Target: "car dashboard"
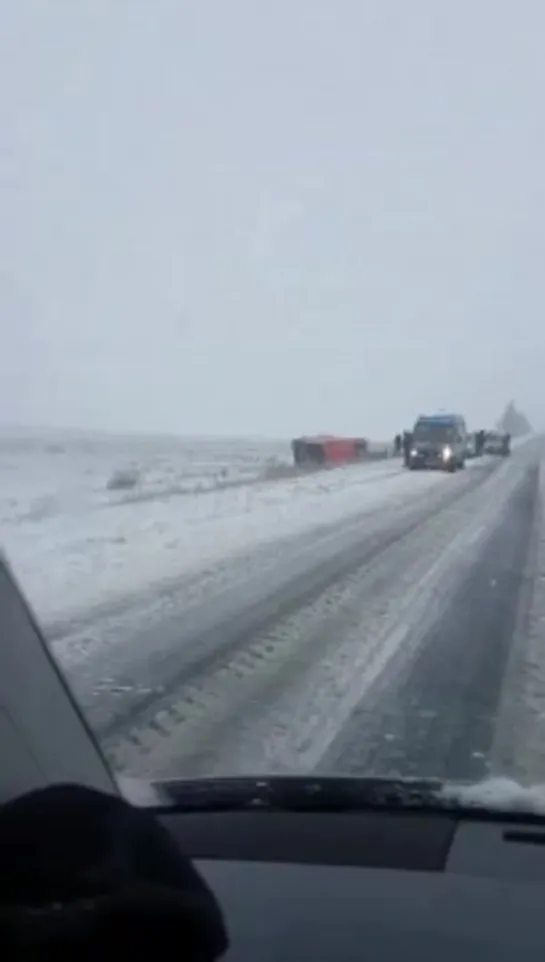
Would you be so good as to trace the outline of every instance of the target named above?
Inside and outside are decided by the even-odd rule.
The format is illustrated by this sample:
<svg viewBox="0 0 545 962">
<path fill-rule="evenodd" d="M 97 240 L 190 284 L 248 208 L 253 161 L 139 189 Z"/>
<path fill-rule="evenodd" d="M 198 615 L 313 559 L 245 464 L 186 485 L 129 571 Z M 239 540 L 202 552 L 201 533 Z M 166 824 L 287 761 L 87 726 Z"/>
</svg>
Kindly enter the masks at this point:
<svg viewBox="0 0 545 962">
<path fill-rule="evenodd" d="M 457 818 L 450 813 L 405 811 L 297 812 L 241 811 L 162 813 L 162 822 L 184 852 L 189 854 L 218 897 L 225 914 L 232 944 L 226 958 L 246 962 L 282 960 L 392 960 L 407 959 L 430 960 L 543 959 L 545 948 L 545 827 L 503 821 Z"/>
</svg>

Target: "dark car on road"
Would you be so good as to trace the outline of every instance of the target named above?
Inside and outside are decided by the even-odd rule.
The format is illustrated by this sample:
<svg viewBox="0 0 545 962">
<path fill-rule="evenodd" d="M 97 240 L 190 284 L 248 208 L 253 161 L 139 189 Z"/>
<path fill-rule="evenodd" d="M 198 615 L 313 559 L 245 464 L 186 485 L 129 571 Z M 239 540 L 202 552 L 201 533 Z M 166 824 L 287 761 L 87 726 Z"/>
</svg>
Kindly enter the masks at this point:
<svg viewBox="0 0 545 962">
<path fill-rule="evenodd" d="M 464 467 L 467 454 L 467 431 L 465 421 L 460 415 L 452 414 L 441 414 L 430 416 L 422 416 L 417 419 L 412 435 L 412 444 L 409 452 L 408 467 L 412 470 L 420 468 L 435 468 L 452 472 Z"/>
</svg>

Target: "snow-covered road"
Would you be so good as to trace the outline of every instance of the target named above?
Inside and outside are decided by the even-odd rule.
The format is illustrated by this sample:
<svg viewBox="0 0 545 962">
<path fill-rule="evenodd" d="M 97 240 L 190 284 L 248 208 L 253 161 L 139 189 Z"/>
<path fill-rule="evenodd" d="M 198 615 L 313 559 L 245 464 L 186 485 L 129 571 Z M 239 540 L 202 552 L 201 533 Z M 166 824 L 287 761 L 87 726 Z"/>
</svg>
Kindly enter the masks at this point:
<svg viewBox="0 0 545 962">
<path fill-rule="evenodd" d="M 239 595 L 230 611 L 214 609 L 193 620 L 189 634 L 178 624 L 179 650 L 174 656 L 171 642 L 158 667 L 148 663 L 148 679 L 167 686 L 164 694 L 117 696 L 122 712 L 115 718 L 114 700 L 101 699 L 99 714 L 121 767 L 166 777 L 178 768 L 191 774 L 325 770 L 390 772 L 418 768 L 430 775 L 460 775 L 449 767 L 450 747 L 457 740 L 464 744 L 458 766 L 470 776 L 480 765 L 485 772 L 490 744 L 480 731 L 484 724 L 479 706 L 487 705 L 488 736 L 493 728 L 493 713 L 502 687 L 503 669 L 513 630 L 509 615 L 517 600 L 533 516 L 536 479 L 535 460 L 526 452 L 507 464 L 483 464 L 422 499 L 416 496 L 395 510 L 363 519 L 328 542 L 327 562 L 318 546 L 312 562 L 285 581 L 269 582 L 266 594 Z M 482 667 L 483 649 L 495 668 L 488 676 Z M 457 714 L 444 696 L 449 684 Z M 130 741 L 119 742 L 121 732 L 130 733 Z M 410 694 L 415 685 L 420 700 Z"/>
<path fill-rule="evenodd" d="M 18 524 L 10 554 L 88 716 L 116 766 L 127 774 L 161 777 L 218 773 L 338 771 L 476 778 L 493 770 L 536 780 L 545 776 L 545 753 L 535 732 L 545 714 L 545 661 L 539 644 L 545 606 L 538 572 L 545 559 L 542 534 L 542 442 L 535 439 L 518 447 L 509 460 L 483 458 L 453 477 L 439 473 L 408 473 L 391 461 L 209 493 L 197 499 L 144 499 L 90 511 L 67 524 L 52 515 L 33 537 L 29 526 Z"/>
</svg>

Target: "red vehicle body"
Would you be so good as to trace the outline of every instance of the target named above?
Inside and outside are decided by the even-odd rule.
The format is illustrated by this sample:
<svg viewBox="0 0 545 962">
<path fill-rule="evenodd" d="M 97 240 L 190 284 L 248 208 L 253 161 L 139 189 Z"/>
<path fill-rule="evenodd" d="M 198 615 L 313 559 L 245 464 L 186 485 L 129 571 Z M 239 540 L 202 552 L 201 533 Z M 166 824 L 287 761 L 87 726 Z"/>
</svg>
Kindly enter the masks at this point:
<svg viewBox="0 0 545 962">
<path fill-rule="evenodd" d="M 292 440 L 292 447 L 294 460 L 297 465 L 326 465 L 347 463 L 358 460 L 366 454 L 368 445 L 366 440 L 362 438 L 348 438 L 325 435 L 320 435 L 313 437 L 303 437 Z"/>
</svg>

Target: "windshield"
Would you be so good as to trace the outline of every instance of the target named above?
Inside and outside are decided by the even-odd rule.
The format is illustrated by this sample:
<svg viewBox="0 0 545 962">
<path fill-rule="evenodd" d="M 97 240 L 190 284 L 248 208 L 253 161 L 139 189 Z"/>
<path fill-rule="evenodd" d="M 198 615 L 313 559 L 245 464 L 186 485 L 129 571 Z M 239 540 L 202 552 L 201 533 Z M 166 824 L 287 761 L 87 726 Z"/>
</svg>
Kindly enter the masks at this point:
<svg viewBox="0 0 545 962">
<path fill-rule="evenodd" d="M 92 729 L 117 773 L 152 779 L 285 773 L 436 778 L 462 784 L 501 774 L 528 784 L 543 780 L 544 597 L 543 455 L 543 359 L 541 236 L 545 222 L 543 110 L 545 8 L 462 4 L 304 0 L 194 4 L 122 0 L 43 4 L 30 0 L 5 6 L 6 42 L 0 64 L 4 104 L 0 300 L 3 322 L 0 389 L 0 541 Z M 475 446 L 413 450 L 413 429 L 421 412 L 456 411 L 474 434 Z M 454 441 L 454 426 L 418 424 L 414 441 Z M 513 443 L 490 452 L 485 441 L 508 431 Z"/>
<path fill-rule="evenodd" d="M 452 425 L 429 422 L 425 422 L 416 424 L 414 432 L 414 441 L 427 441 L 446 442 L 455 440 L 457 436 L 457 431 Z"/>
</svg>

